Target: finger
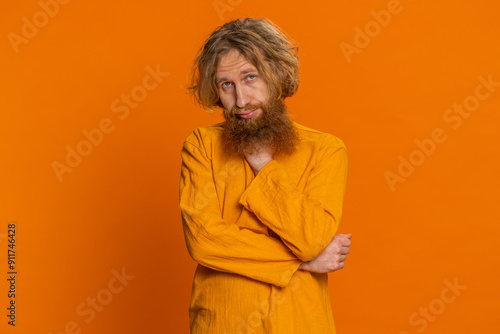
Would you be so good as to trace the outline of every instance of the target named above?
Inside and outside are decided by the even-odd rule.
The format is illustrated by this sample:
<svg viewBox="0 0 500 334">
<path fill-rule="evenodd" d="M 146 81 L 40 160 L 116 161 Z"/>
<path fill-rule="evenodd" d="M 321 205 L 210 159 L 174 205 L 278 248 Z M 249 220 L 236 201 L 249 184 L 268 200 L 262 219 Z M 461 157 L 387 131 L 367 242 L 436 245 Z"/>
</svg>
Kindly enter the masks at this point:
<svg viewBox="0 0 500 334">
<path fill-rule="evenodd" d="M 338 234 L 333 237 L 335 238 L 345 238 L 350 239 L 352 236 L 352 234 Z"/>
<path fill-rule="evenodd" d="M 341 254 L 349 254 L 350 252 L 350 248 L 348 247 L 342 247 L 341 252 Z"/>
<path fill-rule="evenodd" d="M 344 267 L 344 262 L 338 262 L 338 264 L 334 264 L 332 268 L 331 268 L 329 272 L 333 272 L 341 269 Z"/>
<path fill-rule="evenodd" d="M 345 256 L 347 255 L 340 255 L 339 259 L 341 263 L 342 262 L 345 261 L 347 257 Z"/>
<path fill-rule="evenodd" d="M 347 247 L 351 245 L 353 243 L 349 240 L 351 239 L 349 239 L 341 238 L 343 239 L 339 239 L 338 243 L 342 245 L 343 246 L 347 246 Z"/>
</svg>

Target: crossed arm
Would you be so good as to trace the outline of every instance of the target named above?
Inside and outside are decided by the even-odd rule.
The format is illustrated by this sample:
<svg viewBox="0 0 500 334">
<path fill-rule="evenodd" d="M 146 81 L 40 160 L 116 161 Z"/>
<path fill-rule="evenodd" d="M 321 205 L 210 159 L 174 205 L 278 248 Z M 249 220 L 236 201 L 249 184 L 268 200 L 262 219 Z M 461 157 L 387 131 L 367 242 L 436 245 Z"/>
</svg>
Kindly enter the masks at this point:
<svg viewBox="0 0 500 334">
<path fill-rule="evenodd" d="M 180 191 L 180 205 L 187 248 L 192 258 L 200 264 L 218 271 L 239 274 L 257 280 L 280 286 L 286 286 L 294 272 L 299 269 L 317 272 L 329 272 L 341 269 L 350 245 L 350 235 L 335 235 L 340 219 L 346 172 L 346 152 L 343 146 L 327 145 L 321 155 L 322 163 L 311 173 L 311 183 L 303 195 L 276 161 L 272 160 L 262 163 L 267 158 L 262 152 L 257 156 L 247 156 L 247 160 L 254 169 L 257 175 L 240 199 L 240 203 L 249 211 L 253 212 L 261 221 L 281 237 L 282 241 L 264 234 L 238 227 L 240 220 L 251 219 L 248 214 L 242 214 L 236 222 L 223 219 L 218 202 L 211 168 L 211 162 L 204 151 L 199 134 L 194 131 L 186 140 L 181 153 L 182 161 Z"/>
<path fill-rule="evenodd" d="M 345 264 L 346 256 L 350 251 L 349 247 L 351 244 L 351 234 L 336 234 L 326 247 L 321 247 L 321 244 L 317 245 L 322 250 L 320 254 L 312 253 L 309 257 L 313 259 L 301 263 L 298 269 L 321 273 L 326 273 L 335 271 L 343 268 Z M 249 164 L 257 175 L 262 168 L 267 164 L 273 161 L 272 150 L 267 147 L 262 147 L 259 151 L 245 152 L 245 157 Z M 344 178 L 343 183 L 338 177 L 338 189 L 341 193 L 340 201 L 338 211 L 339 215 L 337 221 L 334 222 L 333 228 L 337 230 L 338 225 L 342 208 L 342 200 L 345 187 L 345 180 L 347 169 L 347 157 L 345 147 L 340 147 L 341 152 L 332 158 L 339 159 L 342 166 L 338 165 L 340 164 L 329 166 L 341 172 L 336 175 Z M 293 204 L 299 204 L 298 211 L 305 212 L 309 210 L 303 202 L 307 201 L 299 196 L 296 197 L 295 201 L 291 200 L 292 203 L 288 203 L 288 207 L 294 207 Z M 267 219 L 263 213 L 256 215 L 269 227 L 273 229 L 278 228 L 273 222 L 273 218 L 279 218 L 271 215 Z M 291 243 L 292 237 L 287 238 L 289 239 L 284 239 L 286 243 L 291 249 L 295 249 L 294 253 L 302 259 L 307 260 L 307 256 Z M 291 192 L 297 191 L 293 184 L 290 184 L 290 180 L 286 180 L 284 187 L 281 191 L 288 194 L 287 190 Z M 240 201 L 247 209 L 250 209 L 245 193 Z M 303 228 L 306 224 L 310 226 L 314 225 L 303 220 L 298 222 L 298 227 Z M 288 221 L 284 229 L 287 229 L 297 221 Z M 325 217 L 324 212 L 320 212 L 320 219 Z M 330 151 L 326 154 L 334 154 L 335 152 Z M 283 236 L 285 231 L 278 235 Z M 313 207 L 311 210 L 318 209 Z M 276 197 L 273 193 L 271 196 Z M 256 209 L 259 210 L 259 205 Z M 332 216 L 333 220 L 336 217 Z M 313 217 L 310 218 L 315 221 Z M 283 171 L 278 172 L 283 173 Z"/>
</svg>

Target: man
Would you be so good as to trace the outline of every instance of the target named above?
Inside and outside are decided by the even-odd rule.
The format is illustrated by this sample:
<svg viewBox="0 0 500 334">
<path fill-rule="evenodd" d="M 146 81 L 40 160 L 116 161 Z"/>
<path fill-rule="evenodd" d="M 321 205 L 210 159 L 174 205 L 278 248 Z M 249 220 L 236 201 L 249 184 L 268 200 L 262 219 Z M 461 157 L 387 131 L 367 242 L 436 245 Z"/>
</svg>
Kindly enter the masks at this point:
<svg viewBox="0 0 500 334">
<path fill-rule="evenodd" d="M 194 277 L 189 314 L 190 328 L 192 334 L 285 333 L 323 334 L 335 332 L 328 290 L 328 273 L 342 268 L 349 250 L 351 235 L 336 235 L 341 217 L 347 170 L 347 155 L 344 143 L 337 137 L 308 128 L 290 120 L 287 114 L 284 99 L 294 94 L 298 87 L 298 48 L 292 46 L 283 33 L 270 20 L 245 18 L 228 22 L 214 31 L 200 50 L 193 66 L 193 76 L 189 91 L 198 103 L 208 111 L 221 106 L 226 121 L 211 126 L 195 128 L 187 137 L 181 151 L 182 163 L 180 186 L 180 201 L 185 239 L 189 253 L 198 264 Z"/>
</svg>

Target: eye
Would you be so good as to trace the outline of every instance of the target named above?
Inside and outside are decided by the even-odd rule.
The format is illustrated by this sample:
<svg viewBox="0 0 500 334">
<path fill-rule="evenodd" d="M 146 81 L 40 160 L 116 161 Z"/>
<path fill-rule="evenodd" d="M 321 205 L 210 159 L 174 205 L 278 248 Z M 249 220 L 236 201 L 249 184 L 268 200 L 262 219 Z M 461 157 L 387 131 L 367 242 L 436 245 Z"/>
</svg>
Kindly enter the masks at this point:
<svg viewBox="0 0 500 334">
<path fill-rule="evenodd" d="M 230 87 L 231 83 L 232 82 L 223 82 L 221 85 L 222 88 L 225 88 Z M 255 75 L 249 75 L 245 78 L 248 79 L 250 81 L 251 81 L 255 80 L 257 76 Z"/>
</svg>

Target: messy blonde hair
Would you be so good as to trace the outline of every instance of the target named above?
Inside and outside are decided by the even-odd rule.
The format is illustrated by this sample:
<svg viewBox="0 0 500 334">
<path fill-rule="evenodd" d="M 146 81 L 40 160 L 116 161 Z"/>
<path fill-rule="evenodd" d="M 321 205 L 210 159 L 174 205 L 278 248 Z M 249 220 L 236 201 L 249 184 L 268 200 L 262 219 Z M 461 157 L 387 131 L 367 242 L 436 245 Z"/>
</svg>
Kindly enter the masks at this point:
<svg viewBox="0 0 500 334">
<path fill-rule="evenodd" d="M 299 67 L 298 46 L 294 46 L 276 24 L 267 19 L 240 18 L 224 24 L 213 31 L 202 47 L 198 51 L 192 67 L 191 82 L 187 88 L 188 92 L 195 102 L 208 112 L 212 112 L 215 107 L 223 108 L 216 83 L 216 70 L 220 58 L 232 50 L 237 50 L 255 66 L 269 87 L 271 100 L 284 99 L 291 96 L 297 91 L 299 83 Z"/>
</svg>

